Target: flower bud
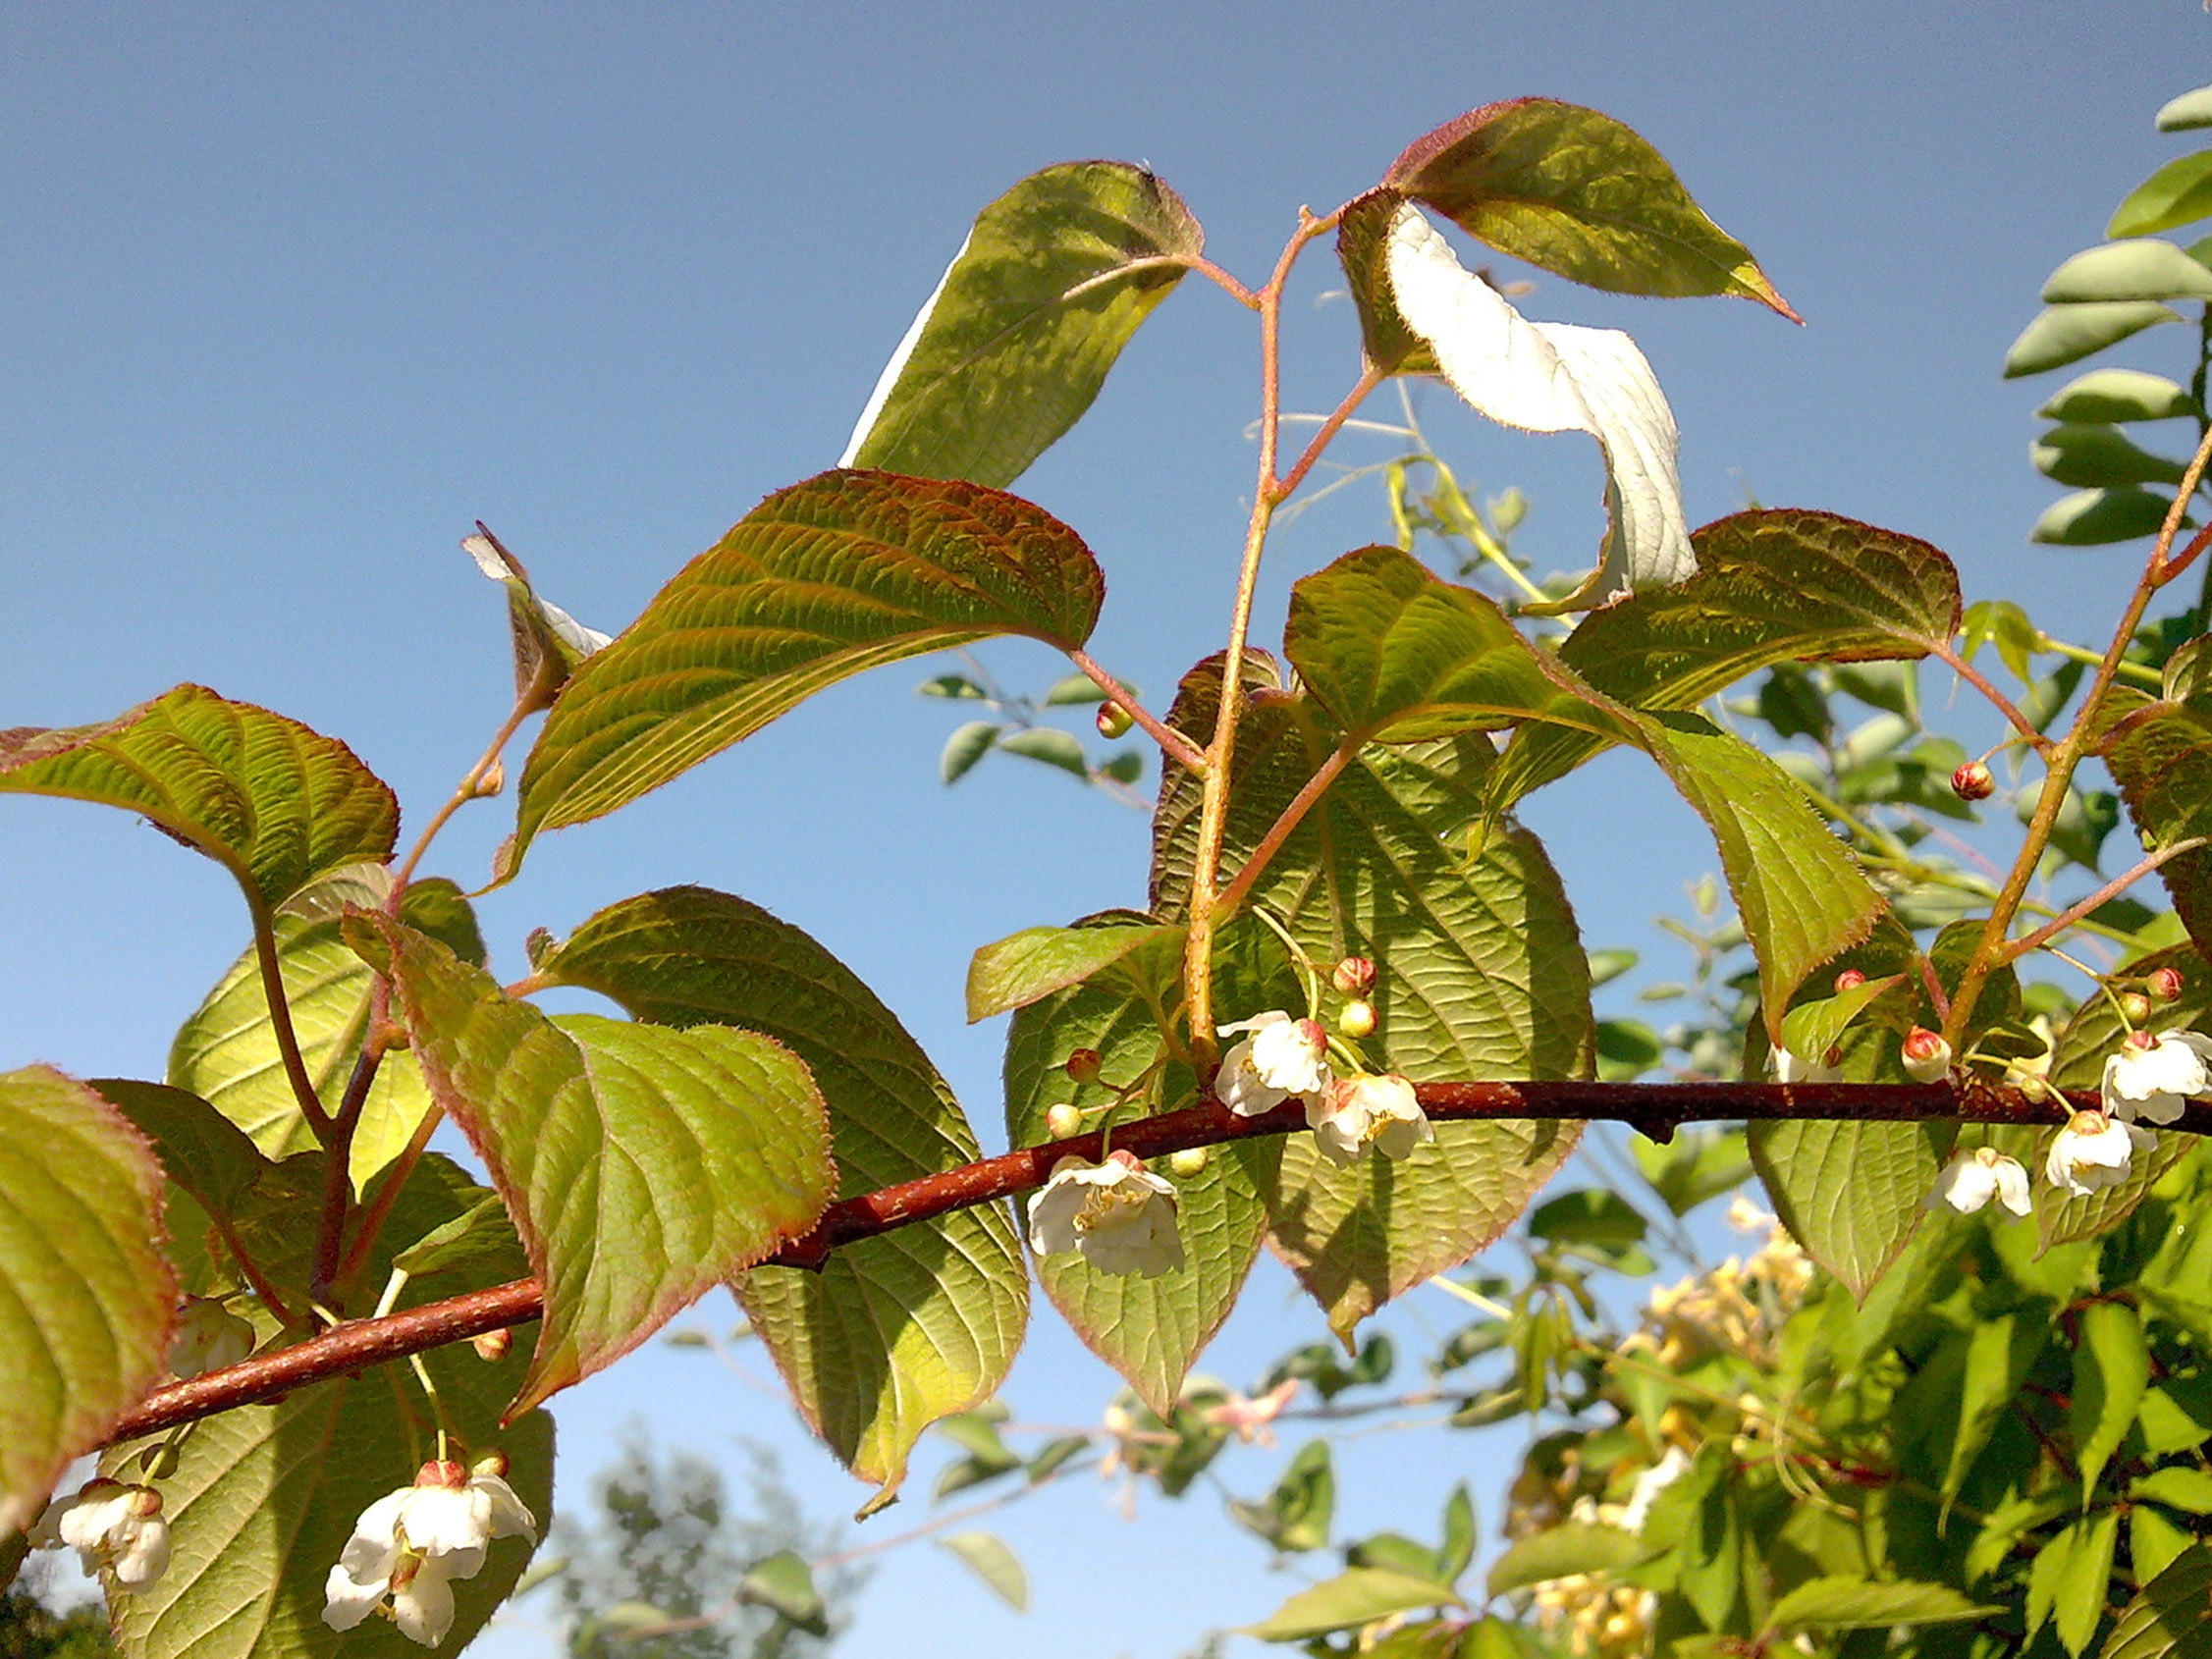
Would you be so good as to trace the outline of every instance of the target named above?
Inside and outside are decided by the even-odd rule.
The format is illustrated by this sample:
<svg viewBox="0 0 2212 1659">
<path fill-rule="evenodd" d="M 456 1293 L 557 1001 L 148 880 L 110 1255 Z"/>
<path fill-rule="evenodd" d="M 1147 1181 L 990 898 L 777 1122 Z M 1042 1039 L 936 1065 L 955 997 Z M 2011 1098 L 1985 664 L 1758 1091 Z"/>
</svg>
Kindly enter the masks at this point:
<svg viewBox="0 0 2212 1659">
<path fill-rule="evenodd" d="M 470 1470 L 473 1476 L 494 1476 L 503 1478 L 509 1473 L 511 1466 L 509 1458 L 503 1451 L 493 1450 L 475 1461 Z"/>
<path fill-rule="evenodd" d="M 1838 994 L 1860 988 L 1866 983 L 1865 973 L 1856 969 L 1846 969 L 1835 976 L 1834 989 Z"/>
<path fill-rule="evenodd" d="M 1101 737 L 1109 740 L 1118 739 L 1127 733 L 1135 722 L 1128 712 L 1115 703 L 1109 701 L 1101 704 L 1096 715 L 1096 729 Z"/>
<path fill-rule="evenodd" d="M 447 1460 L 427 1462 L 420 1467 L 414 1481 L 416 1487 L 430 1488 L 434 1487 L 458 1490 L 466 1486 L 468 1477 L 466 1469 L 458 1462 Z"/>
<path fill-rule="evenodd" d="M 1197 1176 L 1205 1170 L 1209 1162 L 1209 1148 L 1199 1147 L 1180 1150 L 1169 1155 L 1168 1166 L 1171 1174 L 1186 1179 Z"/>
<path fill-rule="evenodd" d="M 503 791 L 506 783 L 506 774 L 503 761 L 495 759 L 480 777 L 473 789 L 473 796 L 479 799 L 495 797 Z"/>
<path fill-rule="evenodd" d="M 2145 987 L 2149 996 L 2158 1001 L 2173 1001 L 2180 997 L 2184 989 L 2184 980 L 2180 970 L 2170 967 L 2163 967 L 2153 972 L 2146 978 Z"/>
<path fill-rule="evenodd" d="M 1057 1103 L 1048 1108 L 1045 1121 L 1048 1136 L 1053 1140 L 1063 1140 L 1081 1133 L 1083 1126 L 1083 1114 L 1070 1103 Z"/>
<path fill-rule="evenodd" d="M 1961 765 L 1952 775 L 1951 785 L 1956 795 L 1967 801 L 1985 800 L 1995 792 L 1995 782 L 1990 770 L 1984 762 L 1977 760 Z"/>
<path fill-rule="evenodd" d="M 1948 1075 L 1953 1057 L 1952 1047 L 1938 1033 L 1916 1025 L 1904 1041 L 1903 1067 L 1914 1080 L 1922 1083 L 1936 1083 Z"/>
<path fill-rule="evenodd" d="M 2137 991 L 2121 992 L 2117 999 L 2121 1013 L 2130 1025 L 2138 1027 L 2150 1018 L 2153 1010 L 2151 999 L 2146 995 Z"/>
<path fill-rule="evenodd" d="M 1332 971 L 1331 980 L 1335 989 L 1345 996 L 1364 998 L 1372 991 L 1376 982 L 1376 967 L 1371 959 L 1361 956 L 1349 956 L 1338 962 Z"/>
<path fill-rule="evenodd" d="M 1355 1000 L 1347 1003 L 1338 1016 L 1338 1029 L 1347 1039 L 1362 1040 L 1374 1034 L 1377 1024 L 1376 1011 L 1372 1003 L 1365 1000 Z"/>
<path fill-rule="evenodd" d="M 130 1500 L 130 1512 L 137 1518 L 144 1519 L 159 1515 L 163 1508 L 163 1501 L 159 1493 L 150 1487 L 141 1485 L 131 1489 Z"/>
<path fill-rule="evenodd" d="M 1064 1063 L 1066 1074 L 1073 1081 L 1079 1084 L 1096 1083 L 1100 1079 L 1103 1069 L 1103 1058 L 1098 1050 L 1091 1048 L 1079 1048 L 1071 1052 Z"/>
<path fill-rule="evenodd" d="M 512 1346 L 512 1330 L 503 1327 L 487 1332 L 481 1333 L 471 1339 L 471 1345 L 478 1356 L 486 1362 L 496 1362 L 506 1357 Z"/>
</svg>

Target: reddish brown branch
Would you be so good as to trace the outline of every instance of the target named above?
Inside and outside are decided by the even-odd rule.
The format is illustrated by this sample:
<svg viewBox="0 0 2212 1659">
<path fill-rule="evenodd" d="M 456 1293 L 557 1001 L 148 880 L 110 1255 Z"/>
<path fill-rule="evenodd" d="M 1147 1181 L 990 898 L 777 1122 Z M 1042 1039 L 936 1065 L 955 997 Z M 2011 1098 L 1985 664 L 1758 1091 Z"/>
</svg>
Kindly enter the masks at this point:
<svg viewBox="0 0 2212 1659">
<path fill-rule="evenodd" d="M 2058 1107 L 2020 1091 L 1983 1085 L 1540 1083 L 1428 1083 L 1415 1089 L 1424 1110 L 1438 1122 L 1524 1118 L 1619 1121 L 1663 1141 L 1683 1122 L 1705 1120 L 1959 1121 L 2028 1126 L 2056 1122 Z M 526 1278 L 377 1318 L 349 1321 L 309 1340 L 157 1391 L 116 1424 L 113 1441 L 135 1438 L 226 1409 L 267 1401 L 297 1388 L 542 1316 L 540 1282 Z M 827 1210 L 812 1230 L 761 1263 L 817 1269 L 837 1247 L 957 1210 L 1022 1194 L 1043 1185 L 1056 1161 L 1070 1155 L 1096 1161 L 1105 1153 L 1100 1132 L 1023 1149 L 844 1201 Z M 1304 1107 L 1294 1100 L 1270 1112 L 1243 1118 L 1213 1102 L 1117 1126 L 1113 1146 L 1149 1158 L 1191 1148 L 1302 1130 Z M 2190 1102 L 2176 1129 L 2212 1135 L 2212 1102 Z M 2095 1106 L 2094 1094 L 2069 1097 L 2079 1107 Z"/>
</svg>

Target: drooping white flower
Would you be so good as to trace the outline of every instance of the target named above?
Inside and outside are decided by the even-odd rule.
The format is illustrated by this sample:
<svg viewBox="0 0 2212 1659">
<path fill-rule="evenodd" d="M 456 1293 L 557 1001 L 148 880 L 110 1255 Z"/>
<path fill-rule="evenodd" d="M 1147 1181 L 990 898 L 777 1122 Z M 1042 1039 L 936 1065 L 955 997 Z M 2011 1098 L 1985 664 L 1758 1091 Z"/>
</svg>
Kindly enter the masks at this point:
<svg viewBox="0 0 2212 1659">
<path fill-rule="evenodd" d="M 1782 1083 L 1823 1084 L 1845 1081 L 1840 1066 L 1840 1052 L 1832 1048 L 1817 1062 L 1804 1060 L 1791 1050 L 1783 1047 L 1770 1047 L 1769 1056 L 1770 1070 L 1775 1082 Z"/>
<path fill-rule="evenodd" d="M 1028 1200 L 1031 1248 L 1040 1255 L 1078 1251 L 1090 1264 L 1105 1271 L 1154 1276 L 1183 1267 L 1184 1257 L 1177 1230 L 1174 1188 L 1167 1180 L 1148 1172 L 1134 1155 L 1116 1149 L 1103 1163 L 1091 1164 L 1071 1155 L 1057 1161 L 1047 1184 Z"/>
<path fill-rule="evenodd" d="M 156 1580 L 166 1569 L 171 1553 L 170 1533 L 159 1495 L 152 1488 L 100 1477 L 89 1481 L 75 1494 L 51 1503 L 28 1534 L 35 1546 L 75 1548 L 87 1575 L 106 1569 L 121 1588 L 135 1591 Z"/>
<path fill-rule="evenodd" d="M 1327 1035 L 1317 1020 L 1294 1020 L 1282 1010 L 1268 1010 L 1248 1020 L 1218 1027 L 1219 1036 L 1251 1034 L 1229 1050 L 1214 1081 L 1215 1097 L 1240 1116 L 1257 1116 L 1297 1096 L 1310 1107 L 1331 1083 L 1333 1074 L 1326 1060 Z"/>
<path fill-rule="evenodd" d="M 455 1614 L 451 1580 L 470 1578 L 482 1567 L 490 1540 L 513 1534 L 536 1540 L 536 1520 L 501 1475 L 486 1469 L 472 1472 L 453 1461 L 422 1465 L 414 1484 L 383 1496 L 364 1510 L 326 1581 L 325 1623 L 337 1631 L 351 1630 L 389 1599 L 391 1614 L 402 1633 L 419 1644 L 436 1647 L 450 1630 Z"/>
<path fill-rule="evenodd" d="M 243 1361 L 252 1351 L 254 1330 L 249 1321 L 229 1311 L 219 1299 L 190 1296 L 184 1299 L 166 1357 L 172 1374 L 185 1381 Z"/>
<path fill-rule="evenodd" d="M 2070 1196 L 2087 1196 L 2125 1181 L 2134 1153 L 2152 1149 L 2156 1143 L 2155 1134 L 2094 1109 L 2074 1113 L 2068 1125 L 2055 1136 L 2046 1157 L 2045 1169 L 2048 1179 Z"/>
<path fill-rule="evenodd" d="M 1661 1492 L 1687 1472 L 1691 1466 L 1691 1459 L 1677 1446 L 1670 1446 L 1661 1461 L 1638 1476 L 1619 1521 L 1620 1528 L 1633 1533 L 1640 1533 L 1652 1504 Z"/>
<path fill-rule="evenodd" d="M 2212 1097 L 2212 1039 L 2194 1032 L 2167 1031 L 2153 1039 L 2142 1033 L 2133 1034 L 2106 1061 L 2101 1085 L 2104 1110 L 2127 1123 L 2141 1118 L 2155 1124 L 2173 1124 L 2183 1116 L 2187 1099 Z"/>
<path fill-rule="evenodd" d="M 1950 1072 L 1953 1056 L 1952 1046 L 1939 1033 L 1915 1025 L 1905 1039 L 1902 1049 L 1902 1067 L 1915 1082 L 1929 1084 L 1943 1081 Z"/>
<path fill-rule="evenodd" d="M 1322 1152 L 1339 1166 L 1352 1165 L 1372 1145 L 1391 1159 L 1403 1159 L 1418 1146 L 1434 1140 L 1433 1129 L 1420 1107 L 1411 1084 L 1401 1076 L 1361 1076 L 1333 1081 L 1322 1097 L 1307 1097 L 1307 1119 Z"/>
<path fill-rule="evenodd" d="M 2016 1216 L 2026 1216 L 2031 1208 L 2028 1178 L 2025 1169 L 2015 1159 L 1987 1146 L 1955 1153 L 1923 1202 L 1922 1208 L 1932 1208 L 1943 1203 L 1962 1214 L 1982 1209 L 1993 1197 Z"/>
</svg>

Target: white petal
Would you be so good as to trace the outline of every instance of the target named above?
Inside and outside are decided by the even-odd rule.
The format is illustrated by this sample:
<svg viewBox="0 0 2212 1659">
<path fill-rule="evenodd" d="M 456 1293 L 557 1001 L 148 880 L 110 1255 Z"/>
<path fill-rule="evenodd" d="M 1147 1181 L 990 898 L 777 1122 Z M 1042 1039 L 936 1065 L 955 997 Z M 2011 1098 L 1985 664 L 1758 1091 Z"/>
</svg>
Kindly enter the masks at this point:
<svg viewBox="0 0 2212 1659">
<path fill-rule="evenodd" d="M 160 1578 L 168 1565 L 171 1555 L 170 1528 L 161 1516 L 135 1517 L 116 1539 L 118 1547 L 110 1566 L 117 1581 L 125 1589 L 138 1589 Z"/>
<path fill-rule="evenodd" d="M 2023 1217 L 2029 1213 L 2031 1206 L 2029 1184 L 2026 1171 L 2017 1160 L 2008 1156 L 1999 1159 L 1994 1170 L 1998 1201 L 2015 1215 Z"/>
<path fill-rule="evenodd" d="M 1597 602 L 1627 591 L 1681 581 L 1696 570 L 1678 481 L 1679 431 L 1646 359 L 1626 333 L 1527 321 L 1489 285 L 1466 271 L 1438 232 L 1410 204 L 1402 207 L 1392 227 L 1386 260 L 1392 295 L 1406 324 L 1430 347 L 1446 379 L 1474 408 L 1502 424 L 1542 432 L 1581 430 L 1597 438 L 1606 459 L 1609 526 L 1598 569 L 1576 597 Z"/>
<path fill-rule="evenodd" d="M 412 1487 L 400 1512 L 399 1525 L 409 1547 L 429 1557 L 471 1549 L 480 1549 L 489 1535 L 489 1503 L 468 1488 Z"/>
<path fill-rule="evenodd" d="M 436 1558 L 426 1558 L 410 1584 L 393 1594 L 393 1615 L 402 1633 L 420 1645 L 437 1646 L 449 1632 L 456 1616 L 452 1591 Z"/>
<path fill-rule="evenodd" d="M 469 1485 L 489 1499 L 490 1535 L 494 1537 L 522 1536 L 534 1542 L 537 1535 L 535 1518 L 504 1478 L 490 1474 L 479 1473 L 471 1476 Z"/>
<path fill-rule="evenodd" d="M 324 1623 L 334 1630 L 343 1632 L 353 1628 L 369 1615 L 383 1598 L 389 1581 L 381 1578 L 365 1582 L 355 1580 L 341 1564 L 332 1568 L 326 1579 L 326 1605 L 323 1615 Z"/>
</svg>

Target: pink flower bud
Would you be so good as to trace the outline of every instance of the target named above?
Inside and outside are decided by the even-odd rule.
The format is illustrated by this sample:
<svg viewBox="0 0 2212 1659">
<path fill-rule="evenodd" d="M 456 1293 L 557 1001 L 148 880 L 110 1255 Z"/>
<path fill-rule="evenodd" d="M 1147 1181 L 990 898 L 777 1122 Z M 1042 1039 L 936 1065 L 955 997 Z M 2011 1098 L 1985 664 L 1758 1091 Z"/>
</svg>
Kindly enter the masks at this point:
<svg viewBox="0 0 2212 1659">
<path fill-rule="evenodd" d="M 1338 1029 L 1347 1039 L 1360 1040 L 1373 1035 L 1377 1025 L 1376 1011 L 1372 1003 L 1365 1000 L 1355 1000 L 1346 1004 L 1338 1016 Z"/>
<path fill-rule="evenodd" d="M 1056 1103 L 1048 1108 L 1045 1119 L 1047 1134 L 1052 1140 L 1065 1140 L 1082 1132 L 1083 1114 L 1070 1103 Z"/>
<path fill-rule="evenodd" d="M 1110 701 L 1101 704 L 1096 717 L 1096 727 L 1101 737 L 1109 740 L 1117 739 L 1126 734 L 1135 722 L 1127 711 Z"/>
<path fill-rule="evenodd" d="M 413 1483 L 417 1487 L 440 1487 L 458 1490 L 466 1487 L 469 1472 L 459 1462 L 448 1460 L 428 1462 L 421 1466 Z"/>
<path fill-rule="evenodd" d="M 1063 1065 L 1066 1073 L 1071 1080 L 1079 1084 L 1096 1083 L 1103 1072 L 1103 1058 L 1098 1050 L 1090 1048 L 1078 1048 L 1070 1053 Z"/>
<path fill-rule="evenodd" d="M 2180 997 L 2184 990 L 2184 978 L 2180 971 L 2171 967 L 2157 969 L 2147 977 L 2145 984 L 2148 994 L 2157 1001 L 2173 1001 Z"/>
<path fill-rule="evenodd" d="M 1836 975 L 1834 982 L 1834 990 L 1839 994 L 1859 988 L 1866 983 L 1865 973 L 1856 969 L 1847 969 Z"/>
<path fill-rule="evenodd" d="M 1934 1083 L 1942 1080 L 1950 1070 L 1953 1054 L 1950 1044 L 1938 1033 L 1916 1025 L 1904 1041 L 1903 1067 L 1914 1080 L 1923 1083 Z"/>
<path fill-rule="evenodd" d="M 509 1472 L 511 1466 L 508 1456 L 502 1451 L 494 1450 L 479 1458 L 472 1466 L 472 1474 L 478 1476 L 495 1476 L 504 1478 Z"/>
<path fill-rule="evenodd" d="M 1331 979 L 1334 987 L 1340 993 L 1350 997 L 1365 998 L 1373 990 L 1376 982 L 1376 967 L 1371 959 L 1361 956 L 1349 956 L 1338 962 L 1332 971 Z"/>
<path fill-rule="evenodd" d="M 1967 801 L 1985 800 L 1995 792 L 1995 782 L 1989 768 L 1981 761 L 1976 760 L 1962 765 L 1952 774 L 1951 784 L 1956 795 Z"/>
</svg>

